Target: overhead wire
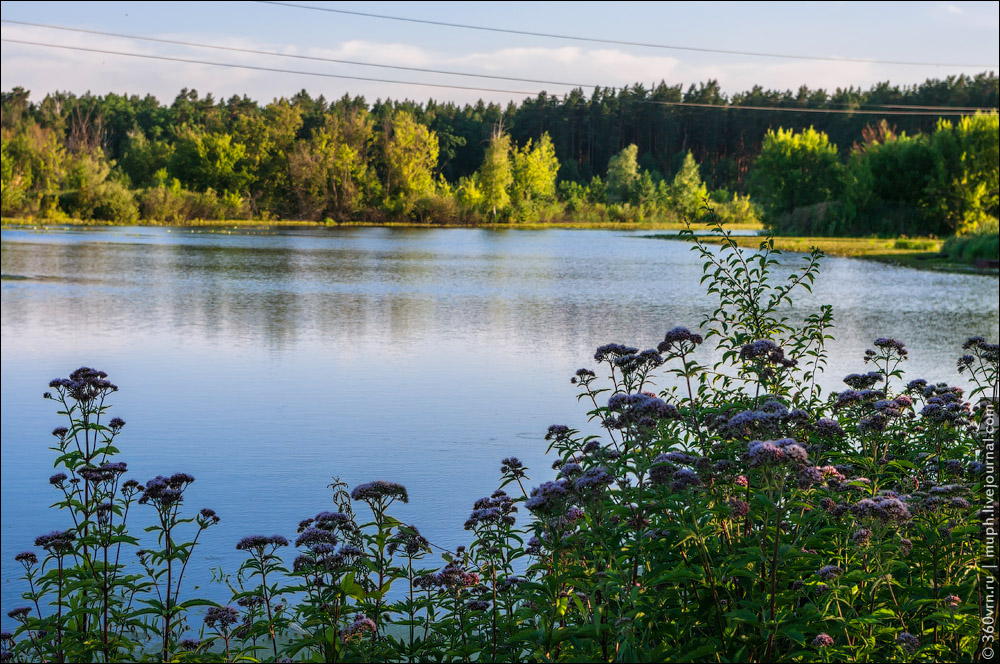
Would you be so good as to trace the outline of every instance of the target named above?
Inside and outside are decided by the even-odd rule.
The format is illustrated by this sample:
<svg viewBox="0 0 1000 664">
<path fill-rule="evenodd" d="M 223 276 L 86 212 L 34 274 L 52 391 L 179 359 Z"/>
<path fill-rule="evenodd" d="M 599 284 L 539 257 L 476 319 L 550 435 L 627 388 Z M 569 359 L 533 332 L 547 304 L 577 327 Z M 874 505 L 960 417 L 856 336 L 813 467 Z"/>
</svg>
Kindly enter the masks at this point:
<svg viewBox="0 0 1000 664">
<path fill-rule="evenodd" d="M 473 73 L 378 63 L 287 53 L 276 51 L 217 45 L 171 39 L 135 35 L 15 20 L 0 18 L 0 23 L 12 24 L 81 33 L 208 49 L 304 60 L 409 71 L 510 81 L 585 88 L 600 87 L 590 84 L 514 77 L 477 73 Z"/>
<path fill-rule="evenodd" d="M 0 41 L 10 43 L 42 47 L 165 61 L 287 74 L 418 86 L 532 96 L 541 95 L 540 91 L 511 90 L 457 85 L 441 83 L 430 83 L 376 78 L 288 69 L 245 64 L 228 63 L 197 59 L 160 55 L 133 53 L 104 49 L 76 46 L 53 44 L 2 37 Z M 888 116 L 905 116 L 966 115 L 968 111 L 881 111 L 858 109 L 817 109 L 710 104 L 690 102 L 670 102 L 650 100 L 643 100 L 639 103 L 732 110 L 750 110 L 780 112 L 829 113 L 852 114 L 866 114 Z"/>
<path fill-rule="evenodd" d="M 781 53 L 734 50 L 652 43 L 583 36 L 530 31 L 514 29 L 388 15 L 329 7 L 322 7 L 293 2 L 270 0 L 254 0 L 262 4 L 387 20 L 517 35 L 618 45 L 708 53 L 787 59 L 893 65 L 947 67 L 959 68 L 964 67 L 984 68 L 997 66 L 997 64 L 941 63 L 897 60 L 888 60 L 827 56 L 817 56 Z"/>
<path fill-rule="evenodd" d="M 260 55 L 353 65 L 376 67 L 418 72 L 564 86 L 578 88 L 598 88 L 607 86 L 473 73 L 372 63 L 287 53 L 277 51 L 218 45 L 163 38 L 151 37 L 6 19 L 0 19 L 2 23 L 160 43 Z M 339 75 L 264 67 L 159 56 L 163 59 L 214 66 L 247 68 L 282 73 L 322 76 L 379 82 L 400 83 L 433 87 L 442 87 L 477 91 L 509 93 L 536 96 L 538 92 L 503 90 L 465 86 L 456 86 L 406 81 L 395 81 L 357 76 Z M 861 104 L 867 107 L 895 109 L 947 111 L 957 114 L 987 110 L 993 110 L 981 107 L 957 107 L 893 104 Z M 798 107 L 730 105 L 706 104 L 708 108 L 737 108 L 747 110 L 775 110 L 813 112 L 837 112 L 837 109 L 803 109 Z M 117 55 L 152 58 L 154 56 L 101 49 L 91 49 L 23 40 L 4 39 L 9 42 L 60 48 L 73 48 Z M 649 100 L 645 103 L 673 105 L 698 105 L 692 102 L 665 102 Z M 850 107 L 847 112 L 862 112 L 855 105 L 836 103 Z"/>
</svg>

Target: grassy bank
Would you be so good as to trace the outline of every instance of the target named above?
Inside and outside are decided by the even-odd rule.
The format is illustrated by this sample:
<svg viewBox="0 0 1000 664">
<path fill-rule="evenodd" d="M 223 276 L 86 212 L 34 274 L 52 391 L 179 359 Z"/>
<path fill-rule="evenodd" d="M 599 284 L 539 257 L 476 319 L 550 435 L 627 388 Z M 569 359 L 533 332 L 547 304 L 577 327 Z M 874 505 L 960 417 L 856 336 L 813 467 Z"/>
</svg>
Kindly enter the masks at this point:
<svg viewBox="0 0 1000 664">
<path fill-rule="evenodd" d="M 642 223 L 574 221 L 535 223 L 490 224 L 472 225 L 399 222 L 372 223 L 368 222 L 333 222 L 294 220 L 219 220 L 193 220 L 181 222 L 163 222 L 143 220 L 131 225 L 138 226 L 156 226 L 186 228 L 259 228 L 282 227 L 374 227 L 437 228 L 505 228 L 535 230 L 554 228 L 571 229 L 629 230 L 680 230 L 686 228 L 685 222 L 660 222 Z M 118 223 L 94 220 L 3 217 L 1 221 L 4 228 L 37 228 L 53 226 L 88 226 L 93 227 L 122 225 Z M 736 230 L 762 230 L 762 225 L 755 223 L 729 223 L 727 227 Z"/>
<path fill-rule="evenodd" d="M 972 265 L 954 260 L 942 252 L 945 242 L 939 239 L 929 238 L 883 239 L 878 238 L 838 237 L 783 237 L 774 237 L 774 248 L 784 252 L 808 252 L 814 247 L 821 249 L 826 255 L 866 259 L 914 268 L 958 272 L 997 273 L 997 270 L 978 270 Z M 755 236 L 733 237 L 741 247 L 758 248 L 763 238 Z M 674 235 L 652 235 L 657 239 L 684 239 Z M 719 239 L 702 237 L 704 243 L 718 243 Z"/>
</svg>

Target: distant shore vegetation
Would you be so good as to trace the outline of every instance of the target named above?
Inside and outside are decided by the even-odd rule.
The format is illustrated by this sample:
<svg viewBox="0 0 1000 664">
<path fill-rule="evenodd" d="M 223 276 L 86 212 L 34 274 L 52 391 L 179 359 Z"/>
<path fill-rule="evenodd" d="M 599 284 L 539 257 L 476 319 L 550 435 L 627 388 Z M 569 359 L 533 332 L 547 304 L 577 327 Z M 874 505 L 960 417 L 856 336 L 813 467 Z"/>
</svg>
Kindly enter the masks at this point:
<svg viewBox="0 0 1000 664">
<path fill-rule="evenodd" d="M 998 203 L 998 117 L 996 111 L 942 119 L 929 115 L 892 115 L 891 106 L 998 108 L 998 78 L 993 72 L 972 77 L 958 76 L 903 88 L 881 84 L 870 89 L 767 91 L 759 87 L 727 98 L 715 80 L 693 86 L 633 86 L 527 99 L 519 105 L 426 103 L 344 97 L 332 103 L 304 92 L 263 105 L 244 96 L 221 101 L 185 88 L 169 106 L 150 96 L 50 94 L 36 103 L 22 87 L 2 93 L 2 210 L 3 217 L 126 224 L 234 221 L 482 225 L 486 224 L 677 225 L 698 218 L 707 202 L 725 222 L 792 236 L 955 238 L 945 245 L 960 260 L 996 259 Z M 694 108 L 677 104 L 698 103 L 730 108 Z M 780 107 L 781 113 L 740 107 Z M 885 109 L 885 118 L 866 112 Z"/>
</svg>

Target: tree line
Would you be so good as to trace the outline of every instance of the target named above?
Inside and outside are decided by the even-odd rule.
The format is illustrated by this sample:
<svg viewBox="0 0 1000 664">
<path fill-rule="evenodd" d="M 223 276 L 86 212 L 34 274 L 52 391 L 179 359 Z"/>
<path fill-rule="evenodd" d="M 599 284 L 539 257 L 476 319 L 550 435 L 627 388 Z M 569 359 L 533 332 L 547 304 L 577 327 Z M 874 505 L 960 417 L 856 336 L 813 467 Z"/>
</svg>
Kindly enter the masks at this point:
<svg viewBox="0 0 1000 664">
<path fill-rule="evenodd" d="M 787 213 L 770 188 L 782 183 L 754 173 L 768 164 L 762 151 L 780 136 L 825 135 L 839 164 L 837 182 L 845 182 L 843 172 L 877 179 L 879 171 L 847 168 L 855 153 L 871 154 L 865 164 L 895 148 L 856 148 L 860 145 L 933 144 L 940 153 L 945 147 L 935 116 L 891 116 L 891 124 L 879 125 L 879 115 L 804 112 L 912 105 L 996 108 L 999 81 L 993 72 L 970 77 L 958 76 L 902 88 L 884 83 L 868 89 L 766 91 L 759 87 L 727 98 L 715 80 L 687 88 L 666 85 L 595 89 L 589 97 L 580 88 L 560 97 L 543 93 L 519 104 L 465 104 L 380 100 L 370 105 L 364 98 L 346 96 L 333 102 L 304 92 L 263 105 L 244 96 L 221 100 L 185 88 L 169 106 L 150 96 L 50 94 L 35 103 L 21 87 L 2 93 L 2 211 L 5 216 L 66 216 L 132 222 L 140 217 L 164 221 L 198 218 L 251 218 L 384 221 L 395 220 L 472 223 L 574 219 L 589 221 L 669 220 L 692 216 L 708 195 L 724 217 L 751 221 L 762 215 L 771 220 Z M 858 217 L 875 214 L 891 183 L 882 182 L 877 197 L 839 201 L 846 189 L 841 183 L 826 193 Z M 676 102 L 741 107 L 728 109 L 676 106 Z M 758 106 L 783 108 L 782 112 L 749 110 Z M 914 156 L 906 166 L 922 167 L 921 158 Z M 758 208 L 746 197 L 748 193 L 764 204 Z"/>
</svg>

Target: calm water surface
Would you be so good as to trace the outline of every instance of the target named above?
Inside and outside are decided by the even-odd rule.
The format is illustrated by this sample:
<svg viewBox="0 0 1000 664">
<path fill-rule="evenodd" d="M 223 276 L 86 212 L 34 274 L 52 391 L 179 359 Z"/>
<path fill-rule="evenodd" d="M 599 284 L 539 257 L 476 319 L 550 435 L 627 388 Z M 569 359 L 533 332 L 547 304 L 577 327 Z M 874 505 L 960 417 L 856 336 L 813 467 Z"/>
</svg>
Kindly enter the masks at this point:
<svg viewBox="0 0 1000 664">
<path fill-rule="evenodd" d="M 474 500 L 495 490 L 501 458 L 516 454 L 531 468 L 534 482 L 552 478 L 542 435 L 553 422 L 580 426 L 586 418 L 568 378 L 581 366 L 593 367 L 593 348 L 611 340 L 651 348 L 674 325 L 696 326 L 713 305 L 700 288 L 701 265 L 686 243 L 647 239 L 642 232 L 352 228 L 230 233 L 157 228 L 2 230 L 2 467 L 2 604 L 5 612 L 20 602 L 19 566 L 12 559 L 39 534 L 68 524 L 48 506 L 57 496 L 46 480 L 53 471 L 49 431 L 62 423 L 42 394 L 50 380 L 84 364 L 104 369 L 120 387 L 112 413 L 128 421 L 119 444 L 137 480 L 184 470 L 198 478 L 185 495 L 188 511 L 212 506 L 223 522 L 207 533 L 189 572 L 189 589 L 223 598 L 220 588 L 205 588 L 211 566 L 234 572 L 240 560 L 233 545 L 243 535 L 281 533 L 291 538 L 298 521 L 332 505 L 327 485 L 335 475 L 352 484 L 382 478 L 407 485 L 411 501 L 393 511 L 437 543 L 451 548 L 467 540 L 462 527 Z M 910 377 L 958 381 L 953 362 L 969 335 L 998 336 L 998 282 L 995 277 L 922 272 L 856 260 L 829 258 L 812 297 L 797 298 L 790 316 L 803 317 L 825 302 L 835 305 L 837 336 L 824 386 L 834 389 L 844 374 L 864 368 L 860 356 L 876 336 L 893 336 L 908 342 Z M 801 263 L 801 255 L 788 254 L 785 265 Z"/>
</svg>

